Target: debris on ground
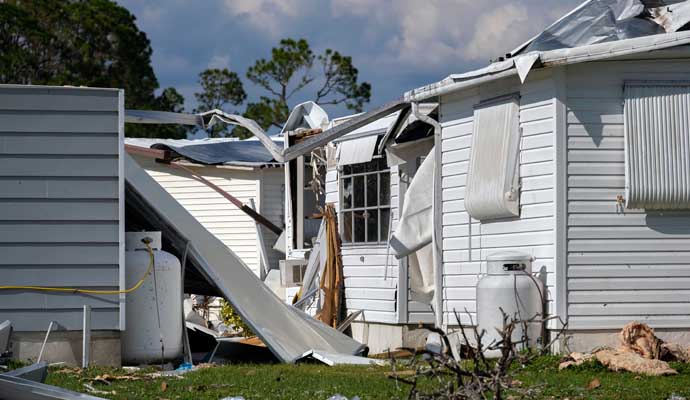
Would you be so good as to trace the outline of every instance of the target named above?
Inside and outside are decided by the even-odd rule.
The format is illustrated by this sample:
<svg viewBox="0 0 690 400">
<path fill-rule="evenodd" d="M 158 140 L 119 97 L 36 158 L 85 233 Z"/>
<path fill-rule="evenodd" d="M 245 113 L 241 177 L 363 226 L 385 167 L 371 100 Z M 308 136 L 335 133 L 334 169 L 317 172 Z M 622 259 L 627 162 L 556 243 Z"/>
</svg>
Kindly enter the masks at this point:
<svg viewBox="0 0 690 400">
<path fill-rule="evenodd" d="M 97 389 L 93 386 L 89 384 L 83 384 L 83 385 L 87 392 L 91 394 L 104 395 L 116 395 L 117 393 L 115 390 L 107 391 Z"/>
<path fill-rule="evenodd" d="M 589 390 L 593 390 L 600 387 L 601 385 L 601 383 L 599 379 L 597 378 L 595 378 L 588 384 L 586 388 Z"/>
<path fill-rule="evenodd" d="M 339 394 L 336 394 L 328 398 L 328 400 L 347 400 L 349 399 L 348 398 L 344 396 Z M 357 396 L 355 396 L 348 400 L 360 400 L 361 399 Z"/>
<path fill-rule="evenodd" d="M 619 335 L 620 345 L 617 349 L 603 348 L 596 349 L 589 353 L 574 352 L 562 359 L 559 366 L 559 370 L 579 365 L 595 360 L 613 371 L 627 371 L 643 375 L 652 376 L 674 375 L 679 372 L 669 366 L 668 361 L 690 362 L 690 349 L 676 343 L 667 343 L 655 336 L 653 329 L 646 324 L 634 321 L 624 326 Z"/>
</svg>

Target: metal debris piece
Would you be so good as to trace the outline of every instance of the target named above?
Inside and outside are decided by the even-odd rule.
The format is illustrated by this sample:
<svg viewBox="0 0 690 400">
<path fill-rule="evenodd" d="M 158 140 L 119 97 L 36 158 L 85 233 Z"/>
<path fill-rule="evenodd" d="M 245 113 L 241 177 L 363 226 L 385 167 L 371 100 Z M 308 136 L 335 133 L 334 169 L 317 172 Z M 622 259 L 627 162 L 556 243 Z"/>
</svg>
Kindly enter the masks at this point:
<svg viewBox="0 0 690 400">
<path fill-rule="evenodd" d="M 26 379 L 4 375 L 0 375 L 0 399 L 5 400 L 105 400 L 101 398 L 75 392 L 65 389 L 41 383 L 34 382 Z"/>
<path fill-rule="evenodd" d="M 129 155 L 125 160 L 128 204 L 135 208 L 168 237 L 175 241 L 172 245 L 181 249 L 189 242 L 188 261 L 197 267 L 206 280 L 215 286 L 280 361 L 293 363 L 306 352 L 313 349 L 326 352 L 347 355 L 359 354 L 366 348 L 362 344 L 310 317 L 306 314 L 284 303 L 224 244 L 210 233 L 136 163 Z"/>
<path fill-rule="evenodd" d="M 20 378 L 28 380 L 35 382 L 41 383 L 45 382 L 48 372 L 48 364 L 45 362 L 39 362 L 26 367 L 16 369 L 3 374 L 4 376 L 8 376 Z"/>
</svg>

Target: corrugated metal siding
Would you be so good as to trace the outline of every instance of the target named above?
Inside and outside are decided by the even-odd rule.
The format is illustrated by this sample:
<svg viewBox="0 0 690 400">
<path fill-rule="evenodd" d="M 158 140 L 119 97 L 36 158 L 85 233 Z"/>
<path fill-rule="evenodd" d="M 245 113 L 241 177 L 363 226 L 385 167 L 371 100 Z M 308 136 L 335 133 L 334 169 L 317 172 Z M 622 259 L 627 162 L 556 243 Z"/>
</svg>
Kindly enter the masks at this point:
<svg viewBox="0 0 690 400">
<path fill-rule="evenodd" d="M 519 251 L 535 256 L 533 271 L 541 271 L 546 275 L 549 308 L 553 308 L 555 296 L 554 255 L 555 234 L 554 229 L 554 170 L 553 99 L 555 92 L 553 82 L 546 76 L 535 74 L 521 87 L 516 80 L 504 80 L 470 91 L 443 97 L 441 103 L 442 143 L 443 269 L 444 322 L 450 325 L 457 325 L 454 310 L 460 315 L 461 322 L 467 324 L 470 316 L 476 322 L 476 285 L 486 267 L 485 259 L 488 255 L 503 251 Z M 522 132 L 520 147 L 520 173 L 522 187 L 520 197 L 520 217 L 503 220 L 481 222 L 469 217 L 464 202 L 472 141 L 474 106 L 483 100 L 520 91 L 521 96 L 520 103 L 520 125 Z"/>
<path fill-rule="evenodd" d="M 119 155 L 119 90 L 108 89 L 0 86 L 0 280 L 3 285 L 28 285 L 95 288 L 107 290 L 120 289 L 120 208 L 124 201 L 120 196 Z M 82 329 L 82 309 L 85 304 L 92 307 L 92 329 L 120 329 L 119 299 L 116 295 L 102 296 L 26 291 L 0 291 L 0 320 L 10 319 L 17 331 L 44 331 L 53 319 L 69 331 Z"/>
<path fill-rule="evenodd" d="M 627 82 L 625 88 L 625 106 L 624 111 L 625 121 L 627 204 L 628 208 L 669 209 L 690 209 L 690 112 L 690 82 Z"/>
<path fill-rule="evenodd" d="M 360 319 L 368 322 L 389 323 L 397 323 L 397 316 L 396 303 L 399 266 L 397 261 L 393 255 L 388 257 L 388 269 L 386 278 L 386 254 L 387 250 L 385 245 L 370 246 L 366 245 L 343 245 L 342 250 L 343 264 L 345 280 L 345 293 L 348 312 L 363 310 L 363 315 Z M 332 169 L 327 172 L 326 183 L 326 202 L 335 204 L 336 209 L 338 209 L 339 195 L 338 173 L 336 169 Z M 399 182 L 397 167 L 391 167 L 391 210 L 393 217 L 392 229 L 394 229 L 398 219 L 399 192 L 398 188 Z"/>
<path fill-rule="evenodd" d="M 631 320 L 645 321 L 656 328 L 671 328 L 690 327 L 689 302 L 686 294 L 690 293 L 690 212 L 645 212 L 641 210 L 626 210 L 617 205 L 616 196 L 625 194 L 623 90 L 625 80 L 689 80 L 688 61 L 669 61 L 660 62 L 614 62 L 567 67 L 568 141 L 568 305 L 569 325 L 571 329 L 617 329 Z"/>
<path fill-rule="evenodd" d="M 254 221 L 213 189 L 192 178 L 187 172 L 156 163 L 152 159 L 139 156 L 135 156 L 136 160 L 146 171 L 208 230 L 230 248 L 255 273 L 259 274 L 259 251 Z M 260 172 L 251 170 L 238 170 L 210 167 L 196 167 L 190 167 L 197 171 L 207 179 L 234 196 L 247 205 L 250 199 L 258 200 L 258 185 L 257 181 L 260 177 Z M 280 197 L 280 193 L 276 193 L 275 197 Z"/>
</svg>

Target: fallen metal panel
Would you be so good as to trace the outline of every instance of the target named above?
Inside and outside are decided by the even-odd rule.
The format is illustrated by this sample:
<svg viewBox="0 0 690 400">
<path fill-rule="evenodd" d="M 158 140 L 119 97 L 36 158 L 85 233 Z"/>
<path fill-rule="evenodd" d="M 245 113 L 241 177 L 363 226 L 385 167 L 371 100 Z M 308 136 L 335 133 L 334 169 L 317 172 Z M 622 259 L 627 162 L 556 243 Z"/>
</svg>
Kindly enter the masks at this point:
<svg viewBox="0 0 690 400">
<path fill-rule="evenodd" d="M 20 378 L 35 382 L 42 383 L 44 382 L 47 376 L 48 370 L 48 366 L 47 362 L 39 362 L 25 367 L 16 369 L 3 374 L 3 376 L 7 376 Z"/>
<path fill-rule="evenodd" d="M 375 359 L 357 356 L 346 355 L 315 351 L 307 351 L 299 360 L 313 359 L 321 362 L 329 366 L 342 365 L 386 365 L 387 361 L 385 360 Z"/>
<path fill-rule="evenodd" d="M 363 345 L 286 304 L 279 298 L 224 244 L 209 232 L 136 163 L 131 157 L 126 156 L 126 180 L 129 188 L 156 213 L 151 219 L 158 218 L 184 240 L 189 241 L 189 259 L 199 267 L 209 282 L 216 286 L 223 295 L 251 328 L 276 356 L 282 362 L 293 362 L 306 352 L 312 350 L 351 355 L 358 354 L 364 349 Z"/>
<path fill-rule="evenodd" d="M 4 375 L 0 375 L 0 400 L 97 400 L 105 400 L 101 398 L 79 393 L 53 386 L 35 382 L 26 379 Z"/>
</svg>

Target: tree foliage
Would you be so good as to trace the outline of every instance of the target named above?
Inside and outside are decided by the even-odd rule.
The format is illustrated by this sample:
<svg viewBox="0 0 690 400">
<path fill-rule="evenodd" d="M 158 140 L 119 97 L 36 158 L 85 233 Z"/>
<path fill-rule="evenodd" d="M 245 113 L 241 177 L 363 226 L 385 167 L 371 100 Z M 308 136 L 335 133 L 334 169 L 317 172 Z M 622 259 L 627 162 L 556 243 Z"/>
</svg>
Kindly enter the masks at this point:
<svg viewBox="0 0 690 400">
<path fill-rule="evenodd" d="M 173 88 L 167 88 L 157 98 L 155 91 L 159 85 L 151 64 L 152 49 L 146 34 L 137 28 L 134 16 L 126 9 L 109 0 L 7 0 L 0 3 L 0 83 L 86 86 L 97 87 L 116 87 L 125 89 L 125 108 L 160 109 L 170 111 L 182 108 L 183 98 Z M 184 136 L 184 130 L 172 127 L 128 126 L 126 134 L 140 136 Z"/>
<path fill-rule="evenodd" d="M 195 112 L 209 111 L 215 109 L 219 109 L 231 113 L 236 113 L 236 110 L 231 110 L 229 106 L 236 106 L 242 104 L 247 96 L 244 90 L 240 77 L 235 72 L 225 69 L 208 69 L 200 73 L 198 82 L 203 92 L 195 93 L 198 104 L 197 108 Z M 210 137 L 216 137 L 221 136 L 225 128 L 220 125 L 216 125 L 207 131 Z"/>
<path fill-rule="evenodd" d="M 357 112 L 361 112 L 365 104 L 369 102 L 371 94 L 371 85 L 366 82 L 359 83 L 358 69 L 353 66 L 352 58 L 328 48 L 321 54 L 316 55 L 305 39 L 282 39 L 278 47 L 272 48 L 270 59 L 258 59 L 246 72 L 247 79 L 265 93 L 247 104 L 244 115 L 254 120 L 265 129 L 274 128 L 281 128 L 288 118 L 291 107 L 296 98 L 312 100 L 321 105 L 344 105 L 347 109 Z M 202 85 L 203 91 L 196 95 L 199 100 L 204 96 L 216 97 Z M 245 129 L 235 128 L 233 134 L 243 137 L 248 135 Z M 241 81 L 233 81 L 235 91 L 240 89 Z M 208 70 L 201 73 L 200 77 L 212 71 Z M 309 89 L 311 97 L 305 94 Z M 239 104 L 230 102 L 233 106 Z"/>
</svg>

